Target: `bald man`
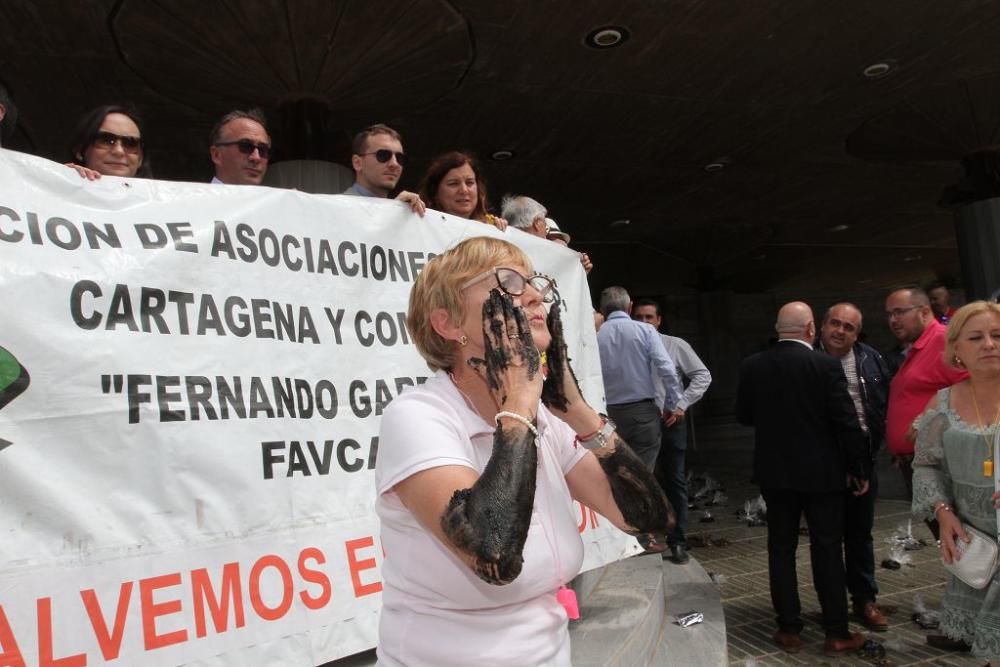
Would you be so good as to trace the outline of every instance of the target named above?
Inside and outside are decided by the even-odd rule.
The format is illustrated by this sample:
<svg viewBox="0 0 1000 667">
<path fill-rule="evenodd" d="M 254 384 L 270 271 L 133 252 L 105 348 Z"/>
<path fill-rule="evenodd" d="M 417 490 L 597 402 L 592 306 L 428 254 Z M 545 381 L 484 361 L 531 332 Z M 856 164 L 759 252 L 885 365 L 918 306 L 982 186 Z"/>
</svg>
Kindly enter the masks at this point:
<svg viewBox="0 0 1000 667">
<path fill-rule="evenodd" d="M 767 508 L 769 574 L 772 603 L 777 614 L 778 629 L 772 639 L 788 653 L 800 651 L 802 624 L 796 572 L 799 518 L 804 513 L 808 524 L 813 582 L 821 607 L 826 637 L 824 648 L 827 655 L 838 656 L 857 650 L 865 643 L 863 635 L 849 632 L 843 555 L 844 493 L 849 485 L 858 496 L 867 492 L 870 469 L 864 438 L 840 361 L 812 349 L 817 330 L 810 306 L 801 302 L 791 302 L 780 308 L 775 326 L 779 340 L 772 348 L 747 358 L 740 367 L 736 414 L 740 422 L 755 429 L 753 481 L 760 486 Z"/>
</svg>

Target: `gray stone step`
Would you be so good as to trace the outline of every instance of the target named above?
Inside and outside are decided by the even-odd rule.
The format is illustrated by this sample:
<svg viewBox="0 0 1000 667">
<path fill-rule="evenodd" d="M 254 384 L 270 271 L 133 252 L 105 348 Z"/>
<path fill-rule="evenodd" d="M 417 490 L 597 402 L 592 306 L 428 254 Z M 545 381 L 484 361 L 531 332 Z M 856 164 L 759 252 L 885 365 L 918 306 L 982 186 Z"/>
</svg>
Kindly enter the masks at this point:
<svg viewBox="0 0 1000 667">
<path fill-rule="evenodd" d="M 572 662 L 575 667 L 634 667 L 646 664 L 656 650 L 664 619 L 664 569 L 662 559 L 657 555 L 631 557 L 604 567 L 596 585 L 581 601 L 581 619 L 570 624 Z"/>
<path fill-rule="evenodd" d="M 728 664 L 726 624 L 719 591 L 704 569 L 695 559 L 691 559 L 686 565 L 677 565 L 664 560 L 665 600 L 665 621 L 660 640 L 653 655 L 647 664 L 651 666 L 666 665 L 680 667 L 696 666 L 701 667 L 723 666 Z M 704 623 L 682 628 L 674 622 L 675 617 L 690 611 L 698 611 L 704 615 Z"/>
<path fill-rule="evenodd" d="M 658 555 L 633 557 L 581 575 L 572 585 L 578 592 L 582 619 L 570 623 L 572 662 L 575 667 L 634 667 L 659 665 L 708 667 L 727 664 L 726 629 L 718 590 L 700 564 L 693 558 L 685 565 L 681 566 L 662 560 Z M 372 650 L 329 663 L 322 667 L 369 667 L 375 664 L 375 652 Z M 682 629 L 672 622 L 676 615 L 694 610 L 705 614 L 704 623 Z"/>
</svg>

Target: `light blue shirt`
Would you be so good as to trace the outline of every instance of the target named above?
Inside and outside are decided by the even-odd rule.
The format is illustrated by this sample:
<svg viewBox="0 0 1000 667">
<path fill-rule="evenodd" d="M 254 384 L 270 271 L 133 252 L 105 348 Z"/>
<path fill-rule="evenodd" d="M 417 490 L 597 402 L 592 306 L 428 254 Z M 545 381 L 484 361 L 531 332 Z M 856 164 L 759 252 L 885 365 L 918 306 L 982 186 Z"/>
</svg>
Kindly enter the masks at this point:
<svg viewBox="0 0 1000 667">
<path fill-rule="evenodd" d="M 380 196 L 360 185 L 360 184 L 356 182 L 341 194 L 347 195 L 369 197 L 380 197 Z"/>
<path fill-rule="evenodd" d="M 675 366 L 667 353 L 655 328 L 650 324 L 634 321 L 622 310 L 611 313 L 597 334 L 606 399 L 609 405 L 628 403 L 655 398 L 656 392 L 655 383 L 658 378 L 666 391 L 664 409 L 673 410 L 681 398 L 682 390 Z"/>
</svg>

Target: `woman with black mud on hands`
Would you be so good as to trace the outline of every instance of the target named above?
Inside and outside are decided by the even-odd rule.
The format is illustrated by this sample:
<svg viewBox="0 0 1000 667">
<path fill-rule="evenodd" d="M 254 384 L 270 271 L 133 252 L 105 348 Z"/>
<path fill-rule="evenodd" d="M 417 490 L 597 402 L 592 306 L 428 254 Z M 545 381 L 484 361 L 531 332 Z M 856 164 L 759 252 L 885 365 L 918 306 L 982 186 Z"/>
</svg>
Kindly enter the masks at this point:
<svg viewBox="0 0 1000 667">
<path fill-rule="evenodd" d="M 385 559 L 382 571 L 384 587 L 378 651 L 379 665 L 571 665 L 566 611 L 557 599 L 561 586 L 577 574 L 584 554 L 571 499 L 593 508 L 627 533 L 662 532 L 674 524 L 669 502 L 642 463 L 618 437 L 612 424 L 585 403 L 568 362 L 554 281 L 533 271 L 528 257 L 514 245 L 498 239 L 479 237 L 467 240 L 431 260 L 412 287 L 407 324 L 418 350 L 437 375 L 393 400 L 383 416 L 376 469 L 377 501 Z M 547 357 L 547 377 L 543 368 L 542 353 Z"/>
</svg>

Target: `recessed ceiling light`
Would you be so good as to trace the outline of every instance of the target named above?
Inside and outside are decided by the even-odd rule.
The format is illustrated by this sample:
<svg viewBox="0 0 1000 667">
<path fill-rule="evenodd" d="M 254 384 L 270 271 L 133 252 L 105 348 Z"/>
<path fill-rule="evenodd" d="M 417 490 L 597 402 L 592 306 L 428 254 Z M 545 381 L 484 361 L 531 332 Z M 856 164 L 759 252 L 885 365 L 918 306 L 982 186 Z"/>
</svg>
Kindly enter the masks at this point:
<svg viewBox="0 0 1000 667">
<path fill-rule="evenodd" d="M 828 230 L 830 232 L 840 232 L 845 231 L 849 229 L 849 225 L 845 224 L 841 224 L 830 227 Z"/>
<path fill-rule="evenodd" d="M 873 279 L 869 278 L 865 279 L 862 279 L 857 281 L 858 284 L 867 284 L 873 282 Z"/>
<path fill-rule="evenodd" d="M 903 258 L 904 263 L 905 262 L 911 262 L 918 261 L 922 259 L 922 255 L 915 255 L 911 256 L 908 256 Z"/>
<path fill-rule="evenodd" d="M 626 226 L 630 225 L 631 220 L 627 219 L 618 219 L 611 222 L 610 225 L 612 227 L 617 227 Z"/>
<path fill-rule="evenodd" d="M 727 156 L 723 156 L 717 158 L 706 164 L 703 168 L 706 172 L 713 172 L 720 171 L 732 165 L 732 159 Z"/>
<path fill-rule="evenodd" d="M 585 45 L 591 48 L 598 49 L 606 49 L 620 46 L 628 40 L 630 36 L 629 30 L 623 26 L 609 25 L 596 28 L 587 34 L 584 40 Z"/>
<path fill-rule="evenodd" d="M 513 157 L 514 155 L 513 151 L 509 150 L 497 150 L 491 154 L 491 159 L 498 161 L 502 161 L 507 160 Z"/>
<path fill-rule="evenodd" d="M 752 259 L 759 261 L 761 261 L 767 258 L 767 255 L 762 253 L 755 256 Z"/>
<path fill-rule="evenodd" d="M 876 79 L 884 77 L 890 74 L 898 67 L 894 61 L 885 61 L 883 62 L 874 63 L 864 68 L 862 73 L 865 78 L 872 79 Z"/>
</svg>

